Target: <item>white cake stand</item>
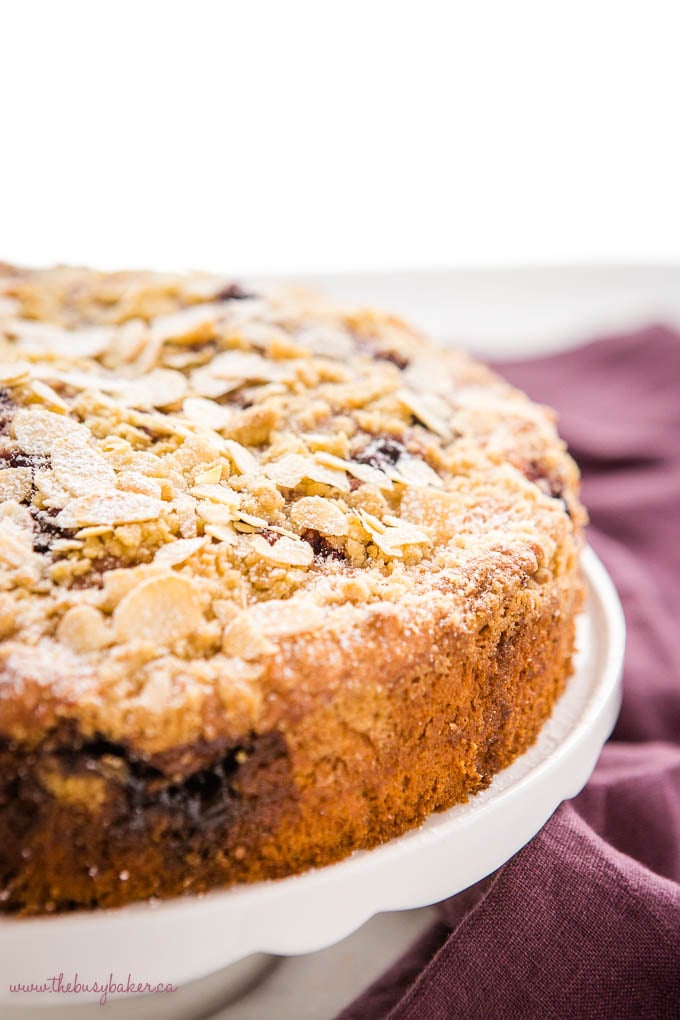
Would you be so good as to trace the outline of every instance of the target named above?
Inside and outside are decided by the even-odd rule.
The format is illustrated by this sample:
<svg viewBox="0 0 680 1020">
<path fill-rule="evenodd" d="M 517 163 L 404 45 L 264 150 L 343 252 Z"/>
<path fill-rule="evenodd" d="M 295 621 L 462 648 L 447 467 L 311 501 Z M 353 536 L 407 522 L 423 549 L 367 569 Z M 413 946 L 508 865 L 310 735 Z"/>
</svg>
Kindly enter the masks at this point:
<svg viewBox="0 0 680 1020">
<path fill-rule="evenodd" d="M 276 955 L 287 956 L 313 952 L 341 940 L 375 914 L 433 904 L 460 891 L 497 869 L 533 837 L 562 801 L 578 793 L 588 779 L 618 714 L 624 643 L 624 620 L 617 594 L 602 564 L 589 548 L 582 559 L 588 587 L 586 607 L 580 619 L 576 670 L 537 743 L 468 803 L 431 817 L 422 827 L 371 851 L 357 852 L 343 862 L 297 876 L 154 905 L 142 904 L 115 910 L 30 919 L 0 920 L 0 1015 L 5 1018 L 101 1016 L 95 996 L 40 993 L 10 993 L 9 984 L 40 982 L 63 971 L 65 981 L 77 971 L 81 981 L 105 980 L 112 971 L 117 981 L 134 980 L 179 986 L 177 993 L 109 999 L 107 1017 L 200 1017 L 249 985 Z"/>
</svg>

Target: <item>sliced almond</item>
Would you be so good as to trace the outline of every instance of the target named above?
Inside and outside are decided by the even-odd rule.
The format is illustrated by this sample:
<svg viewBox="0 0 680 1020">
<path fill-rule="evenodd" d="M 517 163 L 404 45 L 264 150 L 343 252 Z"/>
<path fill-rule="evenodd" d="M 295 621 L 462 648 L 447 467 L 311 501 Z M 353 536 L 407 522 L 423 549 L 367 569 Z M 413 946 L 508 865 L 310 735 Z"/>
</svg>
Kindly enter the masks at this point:
<svg viewBox="0 0 680 1020">
<path fill-rule="evenodd" d="M 437 543 L 446 543 L 461 530 L 466 514 L 465 502 L 460 494 L 435 490 L 431 488 L 415 488 L 406 490 L 399 509 L 403 520 L 427 527 L 428 531 Z"/>
<path fill-rule="evenodd" d="M 135 361 L 141 354 L 149 338 L 148 326 L 144 320 L 137 318 L 129 320 L 117 327 L 111 348 L 117 362 L 122 363 L 129 363 Z"/>
<path fill-rule="evenodd" d="M 422 459 L 410 456 L 401 456 L 395 465 L 386 467 L 386 471 L 394 481 L 416 487 L 431 487 L 440 488 L 444 485 L 439 475 Z"/>
<path fill-rule="evenodd" d="M 187 397 L 183 403 L 183 412 L 189 420 L 201 426 L 218 432 L 228 427 L 234 416 L 232 409 L 219 404 L 212 400 L 200 397 Z"/>
<path fill-rule="evenodd" d="M 117 641 L 150 641 L 160 645 L 169 645 L 193 633 L 204 621 L 198 588 L 191 580 L 179 574 L 169 573 L 152 577 L 140 583 L 125 596 L 116 608 L 113 615 L 113 625 Z"/>
<path fill-rule="evenodd" d="M 373 536 L 374 543 L 388 556 L 395 558 L 402 558 L 404 547 L 412 545 L 429 544 L 430 540 L 427 536 L 417 537 L 412 533 L 403 533 L 400 529 L 394 528 L 390 528 L 382 534 Z"/>
<path fill-rule="evenodd" d="M 4 293 L 0 295 L 0 320 L 12 319 L 20 316 L 21 304 L 19 300 Z"/>
<path fill-rule="evenodd" d="M 305 541 L 291 539 L 283 536 L 271 545 L 261 535 L 254 535 L 252 541 L 252 547 L 262 559 L 280 565 L 306 567 L 312 565 L 314 558 L 313 548 Z"/>
<path fill-rule="evenodd" d="M 421 394 L 410 390 L 402 389 L 397 391 L 396 395 L 401 404 L 431 431 L 437 434 L 447 442 L 451 440 L 453 433 L 448 421 L 450 411 L 445 401 L 436 394 Z"/>
<path fill-rule="evenodd" d="M 212 502 L 209 500 L 203 500 L 196 505 L 196 512 L 202 521 L 212 525 L 218 525 L 229 526 L 237 517 L 238 510 L 235 506 Z"/>
<path fill-rule="evenodd" d="M 114 331 L 112 327 L 98 326 L 69 330 L 53 323 L 16 319 L 9 325 L 10 332 L 18 338 L 27 349 L 48 352 L 73 359 L 96 357 L 106 350 L 113 339 Z"/>
<path fill-rule="evenodd" d="M 347 517 L 337 505 L 329 500 L 318 496 L 302 497 L 291 506 L 291 518 L 296 525 L 301 528 L 310 528 L 324 535 L 339 536 L 347 535 L 349 528 Z"/>
<path fill-rule="evenodd" d="M 35 470 L 33 477 L 33 481 L 37 491 L 45 505 L 52 508 L 60 508 L 64 507 L 73 494 L 58 482 L 54 473 L 50 468 L 45 470 Z"/>
<path fill-rule="evenodd" d="M 107 326 L 94 326 L 85 328 L 68 331 L 68 337 L 60 347 L 57 353 L 70 358 L 96 358 L 105 352 L 111 344 L 115 335 L 115 330 Z"/>
<path fill-rule="evenodd" d="M 101 604 L 102 608 L 109 610 L 114 609 L 126 595 L 143 581 L 150 577 L 158 575 L 159 567 L 154 564 L 142 564 L 135 567 L 117 568 L 103 572 L 103 590 Z"/>
<path fill-rule="evenodd" d="M 14 386 L 22 382 L 27 379 L 30 373 L 30 366 L 28 362 L 22 361 L 17 361 L 13 362 L 7 362 L 0 364 L 0 385 L 5 386 Z"/>
<path fill-rule="evenodd" d="M 58 411 L 68 411 L 68 405 L 56 392 L 51 386 L 39 379 L 31 380 L 29 388 L 34 397 L 49 408 Z"/>
<path fill-rule="evenodd" d="M 238 507 L 240 500 L 240 495 L 232 489 L 227 484 L 213 484 L 207 483 L 196 485 L 190 489 L 189 493 L 196 498 L 202 500 L 206 500 L 232 507 Z"/>
<path fill-rule="evenodd" d="M 187 437 L 191 435 L 191 430 L 182 422 L 170 415 L 159 413 L 148 413 L 132 410 L 129 413 L 129 419 L 132 424 L 159 435 L 177 435 Z"/>
<path fill-rule="evenodd" d="M 162 368 L 156 368 L 139 378 L 128 381 L 127 385 L 121 387 L 119 392 L 121 398 L 127 406 L 138 408 L 162 408 L 178 402 L 183 398 L 187 388 L 187 380 L 181 372 L 172 369 Z"/>
<path fill-rule="evenodd" d="M 11 568 L 20 567 L 31 553 L 32 545 L 32 531 L 27 527 L 23 527 L 17 514 L 17 520 L 8 514 L 0 518 L 0 563 Z"/>
<path fill-rule="evenodd" d="M 54 539 L 51 543 L 51 551 L 54 553 L 65 553 L 82 549 L 84 544 L 83 541 L 75 539 L 63 539 Z"/>
<path fill-rule="evenodd" d="M 392 528 L 397 528 L 405 540 L 405 544 L 420 543 L 429 543 L 431 540 L 427 534 L 413 524 L 393 515 L 385 514 L 382 522 Z"/>
<path fill-rule="evenodd" d="M 215 337 L 215 323 L 223 311 L 219 304 L 210 304 L 206 303 L 189 307 L 170 314 L 156 317 L 151 324 L 151 332 L 154 339 L 163 343 L 170 342 L 188 344 L 203 343 Z"/>
<path fill-rule="evenodd" d="M 233 528 L 230 524 L 221 524 L 215 523 L 205 525 L 205 534 L 216 539 L 218 542 L 222 542 L 231 545 L 237 544 L 237 535 Z"/>
<path fill-rule="evenodd" d="M 317 451 L 314 456 L 316 460 L 325 465 L 344 470 L 352 476 L 368 484 L 375 484 L 378 488 L 389 491 L 393 488 L 392 480 L 380 469 L 367 464 L 362 464 L 354 461 L 342 459 L 325 451 Z"/>
<path fill-rule="evenodd" d="M 330 325 L 320 324 L 303 329 L 296 335 L 296 341 L 312 352 L 327 357 L 342 360 L 349 358 L 356 350 L 355 344 L 349 334 Z"/>
<path fill-rule="evenodd" d="M 259 464 L 255 457 L 241 444 L 230 438 L 225 441 L 225 449 L 236 470 L 241 474 L 257 474 L 259 471 Z"/>
<path fill-rule="evenodd" d="M 300 536 L 291 530 L 277 525 L 269 524 L 268 526 L 268 530 L 274 533 L 288 537 L 296 541 Z"/>
<path fill-rule="evenodd" d="M 76 498 L 70 501 L 57 517 L 56 522 L 61 528 L 80 528 L 92 525 L 121 525 L 157 519 L 166 507 L 162 501 L 139 494 L 115 490 L 107 494 L 92 494 Z"/>
<path fill-rule="evenodd" d="M 90 604 L 71 607 L 62 618 L 57 628 L 57 637 L 59 641 L 67 645 L 77 652 L 87 652 L 97 650 L 108 646 L 113 643 L 114 637 L 112 632 L 106 624 L 102 613 Z"/>
<path fill-rule="evenodd" d="M 262 529 L 267 527 L 268 523 L 266 519 L 240 511 L 238 511 L 238 520 L 253 527 Z"/>
<path fill-rule="evenodd" d="M 215 376 L 209 365 L 192 370 L 190 377 L 190 388 L 193 394 L 209 399 L 215 399 L 238 388 L 243 385 L 244 379 L 227 379 Z"/>
<path fill-rule="evenodd" d="M 348 462 L 347 471 L 354 477 L 365 483 L 374 485 L 382 490 L 389 491 L 393 489 L 392 479 L 385 473 L 379 469 L 367 464 L 361 464 L 354 462 Z"/>
<path fill-rule="evenodd" d="M 15 500 L 20 503 L 26 500 L 30 497 L 32 486 L 32 473 L 30 468 L 19 467 L 17 468 L 6 468 L 0 469 L 0 500 Z"/>
<path fill-rule="evenodd" d="M 90 432 L 86 427 L 64 414 L 59 414 L 41 408 L 29 409 L 21 408 L 12 418 L 12 431 L 23 452 L 30 454 L 49 454 L 55 441 L 66 436 L 79 436 L 84 443 L 90 440 Z"/>
<path fill-rule="evenodd" d="M 275 645 L 268 640 L 262 629 L 248 610 L 241 610 L 233 620 L 226 625 L 223 632 L 222 647 L 226 654 L 236 656 L 247 661 L 256 659 L 262 656 L 274 654 L 277 650 Z"/>
<path fill-rule="evenodd" d="M 409 389 L 427 393 L 447 394 L 452 391 L 454 385 L 450 371 L 442 371 L 443 366 L 441 356 L 433 356 L 424 354 L 413 359 L 403 373 L 403 381 Z"/>
<path fill-rule="evenodd" d="M 247 342 L 249 346 L 270 352 L 275 347 L 283 348 L 288 351 L 295 346 L 292 341 L 290 336 L 271 322 L 257 321 L 251 317 L 246 319 L 237 319 L 233 326 L 232 336 Z"/>
<path fill-rule="evenodd" d="M 150 477 L 138 471 L 125 471 L 118 474 L 116 484 L 119 489 L 148 496 L 155 499 L 161 499 L 163 492 L 163 486 L 160 480 L 156 478 Z"/>
<path fill-rule="evenodd" d="M 273 636 L 289 636 L 307 632 L 317 629 L 324 624 L 325 616 L 323 609 L 309 598 L 302 597 L 286 600 L 270 600 L 257 604 L 250 609 L 251 617 L 263 633 Z"/>
<path fill-rule="evenodd" d="M 51 458 L 52 470 L 59 483 L 71 493 L 77 496 L 84 496 L 94 492 L 103 493 L 115 486 L 116 476 L 112 467 L 98 450 L 82 441 L 80 435 L 66 435 L 53 442 Z"/>
<path fill-rule="evenodd" d="M 355 510 L 355 513 L 369 533 L 381 533 L 385 531 L 386 527 L 380 519 L 362 508 Z"/>
<path fill-rule="evenodd" d="M 224 657 L 224 662 L 220 664 L 217 682 L 217 689 L 224 709 L 232 718 L 236 712 L 240 716 L 247 712 L 247 718 L 254 720 L 261 717 L 263 704 L 263 694 L 257 682 L 264 669 L 263 663 L 247 662 L 242 659 L 233 657 Z"/>
<path fill-rule="evenodd" d="M 271 382 L 280 380 L 284 377 L 285 371 L 280 362 L 274 362 L 254 352 L 246 352 L 235 350 L 230 350 L 218 354 L 209 365 L 210 371 L 215 378 L 229 380 L 238 380 L 244 382 Z"/>
<path fill-rule="evenodd" d="M 76 538 L 84 540 L 88 538 L 97 537 L 106 534 L 110 534 L 113 530 L 113 526 L 109 525 L 96 526 L 86 527 L 79 530 L 76 535 Z"/>
<path fill-rule="evenodd" d="M 196 485 L 215 485 L 221 480 L 222 472 L 222 466 L 218 464 L 205 471 L 199 472 L 195 478 Z"/>
<path fill-rule="evenodd" d="M 76 369 L 64 371 L 49 363 L 41 363 L 32 366 L 31 373 L 35 378 L 64 384 L 77 391 L 114 392 L 119 386 L 119 381 L 109 373 L 97 366 L 97 370 L 85 372 Z"/>
<path fill-rule="evenodd" d="M 235 602 L 228 599 L 223 599 L 217 598 L 212 600 L 211 605 L 212 612 L 217 620 L 224 626 L 237 617 L 241 609 Z"/>
<path fill-rule="evenodd" d="M 176 566 L 185 562 L 198 551 L 206 545 L 207 539 L 204 537 L 199 537 L 192 539 L 181 539 L 168 543 L 160 548 L 156 553 L 154 559 L 154 563 L 167 567 Z"/>
<path fill-rule="evenodd" d="M 139 373 L 150 371 L 157 365 L 162 352 L 163 344 L 161 340 L 152 334 L 148 329 L 143 338 L 142 344 L 138 355 L 132 363 Z"/>
<path fill-rule="evenodd" d="M 388 555 L 399 557 L 404 547 L 414 545 L 431 544 L 431 538 L 421 530 L 412 525 L 395 518 L 386 517 L 385 521 L 391 525 L 382 534 L 374 535 L 374 543 Z"/>
<path fill-rule="evenodd" d="M 415 526 L 391 515 L 386 515 L 382 522 L 372 515 L 360 509 L 357 514 L 367 532 L 371 535 L 372 540 L 381 550 L 386 555 L 392 558 L 401 558 L 403 554 L 403 548 L 410 545 L 431 544 L 431 538 Z"/>
<path fill-rule="evenodd" d="M 63 340 L 69 332 L 57 324 L 18 317 L 6 320 L 4 324 L 4 330 L 10 335 L 21 341 L 26 346 L 35 345 L 46 348 L 52 343 L 56 344 Z"/>
<path fill-rule="evenodd" d="M 342 491 L 350 491 L 350 485 L 344 470 L 323 464 L 312 458 L 297 454 L 286 454 L 280 459 L 261 466 L 262 471 L 278 485 L 287 488 L 295 488 L 304 479 L 321 483 L 337 488 Z"/>
</svg>

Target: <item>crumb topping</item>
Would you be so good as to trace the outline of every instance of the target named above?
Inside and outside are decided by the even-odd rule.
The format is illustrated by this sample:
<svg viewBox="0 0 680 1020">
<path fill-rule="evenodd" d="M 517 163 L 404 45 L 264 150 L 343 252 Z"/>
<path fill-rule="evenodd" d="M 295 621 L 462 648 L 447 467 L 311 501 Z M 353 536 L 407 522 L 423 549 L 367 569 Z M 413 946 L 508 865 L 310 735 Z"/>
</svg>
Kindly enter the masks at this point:
<svg viewBox="0 0 680 1020">
<path fill-rule="evenodd" d="M 490 569 L 521 571 L 535 586 L 565 570 L 564 546 L 576 541 L 584 516 L 577 498 L 577 471 L 556 432 L 553 416 L 461 352 L 440 350 L 393 315 L 341 309 L 296 289 L 254 288 L 208 274 L 101 273 L 67 267 L 34 272 L 0 265 L 0 735 L 31 740 L 64 719 L 76 720 L 84 732 L 160 747 L 258 726 L 267 694 L 267 668 L 298 639 L 330 634 L 339 650 L 368 608 L 415 613 L 441 599 L 464 627 L 475 596 L 474 578 Z"/>
</svg>

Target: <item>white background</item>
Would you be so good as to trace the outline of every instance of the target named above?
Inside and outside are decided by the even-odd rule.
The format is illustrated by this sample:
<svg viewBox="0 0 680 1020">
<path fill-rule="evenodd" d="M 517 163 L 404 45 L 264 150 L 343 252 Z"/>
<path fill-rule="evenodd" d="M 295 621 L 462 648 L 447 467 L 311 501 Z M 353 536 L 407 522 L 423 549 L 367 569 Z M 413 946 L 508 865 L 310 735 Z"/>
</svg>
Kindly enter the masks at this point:
<svg viewBox="0 0 680 1020">
<path fill-rule="evenodd" d="M 629 262 L 674 260 L 680 258 L 679 41 L 677 3 L 526 0 L 451 2 L 382 0 L 194 0 L 190 2 L 59 0 L 6 0 L 0 7 L 0 258 L 32 264 L 59 260 L 113 266 L 205 267 L 243 272 L 519 264 L 604 260 Z"/>
</svg>

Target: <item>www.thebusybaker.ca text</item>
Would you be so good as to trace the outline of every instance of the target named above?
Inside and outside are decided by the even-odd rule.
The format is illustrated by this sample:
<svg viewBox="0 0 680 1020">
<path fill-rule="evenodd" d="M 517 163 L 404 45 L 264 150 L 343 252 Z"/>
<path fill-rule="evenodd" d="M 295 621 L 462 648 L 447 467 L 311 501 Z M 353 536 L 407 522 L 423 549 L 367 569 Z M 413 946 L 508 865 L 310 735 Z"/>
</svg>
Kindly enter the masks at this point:
<svg viewBox="0 0 680 1020">
<path fill-rule="evenodd" d="M 108 979 L 104 981 L 82 981 L 76 971 L 71 980 L 66 981 L 62 972 L 41 982 L 18 982 L 9 984 L 9 993 L 26 994 L 70 994 L 97 995 L 101 1005 L 106 1005 L 109 995 L 140 994 L 152 994 L 174 992 L 178 989 L 170 983 L 153 983 L 135 980 L 129 973 L 125 982 L 114 979 L 113 973 L 109 974 Z"/>
</svg>

